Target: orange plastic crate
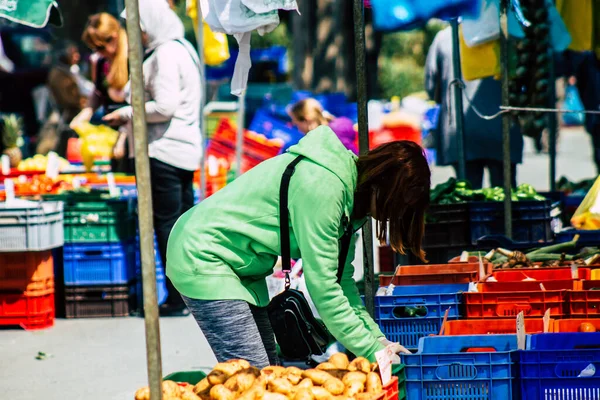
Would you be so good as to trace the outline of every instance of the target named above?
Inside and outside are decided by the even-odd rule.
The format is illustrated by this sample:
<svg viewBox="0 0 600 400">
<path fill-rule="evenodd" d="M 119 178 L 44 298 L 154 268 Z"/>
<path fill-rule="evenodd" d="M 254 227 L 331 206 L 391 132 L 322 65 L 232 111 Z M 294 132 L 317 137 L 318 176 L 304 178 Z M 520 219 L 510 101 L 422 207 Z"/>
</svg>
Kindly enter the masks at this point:
<svg viewBox="0 0 600 400">
<path fill-rule="evenodd" d="M 499 282 L 508 282 L 523 281 L 524 279 L 531 278 L 537 281 L 568 280 L 574 279 L 572 277 L 571 267 L 567 268 L 550 268 L 546 269 L 538 268 L 516 269 L 508 270 L 496 270 L 491 275 Z M 591 271 L 589 268 L 578 268 L 578 279 L 590 279 Z"/>
<path fill-rule="evenodd" d="M 586 280 L 579 282 L 579 287 L 567 292 L 567 300 L 568 316 L 577 318 L 596 317 L 600 317 L 600 281 L 595 280 L 585 281 Z"/>
<path fill-rule="evenodd" d="M 392 378 L 388 384 L 383 387 L 383 389 L 384 393 L 380 396 L 379 395 L 378 399 L 385 400 L 397 400 L 398 398 L 399 390 L 398 377 L 396 376 L 392 376 Z"/>
<path fill-rule="evenodd" d="M 54 268 L 52 251 L 42 251 L 40 252 L 30 252 L 0 253 L 0 290 L 18 292 L 28 294 L 37 294 L 37 292 L 51 290 L 54 288 Z"/>
<path fill-rule="evenodd" d="M 516 333 L 516 321 L 513 317 L 512 319 L 503 319 L 461 320 L 447 321 L 444 325 L 444 330 L 443 334 L 451 336 L 464 335 L 500 334 L 512 334 Z M 544 326 L 542 318 L 525 319 L 525 329 L 527 334 L 543 333 Z M 553 332 L 554 326 L 554 320 L 550 319 L 549 332 Z"/>
<path fill-rule="evenodd" d="M 600 319 L 596 318 L 591 319 L 570 319 L 554 320 L 554 332 L 580 332 L 580 328 L 581 324 L 585 323 L 589 323 L 595 326 L 596 330 L 600 332 Z"/>
<path fill-rule="evenodd" d="M 445 284 L 477 282 L 479 279 L 479 263 L 463 263 L 461 264 L 440 264 L 417 266 L 402 266 L 398 267 L 394 275 L 380 275 L 380 286 L 387 286 L 391 283 L 397 286 L 410 285 Z M 484 269 L 488 268 L 487 264 L 484 264 Z"/>
<path fill-rule="evenodd" d="M 549 290 L 543 291 L 539 289 L 539 282 L 498 282 L 496 283 L 483 283 L 478 285 L 479 292 L 469 292 L 463 294 L 464 298 L 467 318 L 502 318 L 515 317 L 522 311 L 526 317 L 543 317 L 547 309 L 550 309 L 550 315 L 553 317 L 562 317 L 564 314 L 564 307 L 567 290 Z M 538 284 L 537 290 L 525 291 L 519 291 L 515 288 L 515 284 L 533 284 Z"/>
</svg>

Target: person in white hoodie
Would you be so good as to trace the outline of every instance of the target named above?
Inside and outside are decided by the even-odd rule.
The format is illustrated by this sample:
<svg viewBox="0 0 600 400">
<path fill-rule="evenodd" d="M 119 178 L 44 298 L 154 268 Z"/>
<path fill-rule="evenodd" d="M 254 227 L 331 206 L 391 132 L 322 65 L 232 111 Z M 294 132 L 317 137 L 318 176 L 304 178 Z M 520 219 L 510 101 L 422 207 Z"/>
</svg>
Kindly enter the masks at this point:
<svg viewBox="0 0 600 400">
<path fill-rule="evenodd" d="M 159 250 L 163 265 L 167 264 L 166 253 L 168 237 L 175 222 L 182 214 L 193 206 L 193 174 L 200 167 L 202 134 L 200 130 L 201 100 L 203 91 L 201 87 L 201 73 L 198 55 L 192 45 L 184 39 L 184 28 L 181 21 L 165 0 L 140 0 L 139 7 L 145 54 L 143 65 L 144 83 L 146 98 L 145 106 L 148 132 L 148 149 L 150 161 L 154 224 Z M 167 278 L 168 299 L 161 307 L 161 315 L 187 314 L 187 310 L 178 292 Z M 105 121 L 115 125 L 128 124 L 130 155 L 134 155 L 131 122 L 133 111 L 131 106 L 125 106 L 103 117 Z"/>
</svg>

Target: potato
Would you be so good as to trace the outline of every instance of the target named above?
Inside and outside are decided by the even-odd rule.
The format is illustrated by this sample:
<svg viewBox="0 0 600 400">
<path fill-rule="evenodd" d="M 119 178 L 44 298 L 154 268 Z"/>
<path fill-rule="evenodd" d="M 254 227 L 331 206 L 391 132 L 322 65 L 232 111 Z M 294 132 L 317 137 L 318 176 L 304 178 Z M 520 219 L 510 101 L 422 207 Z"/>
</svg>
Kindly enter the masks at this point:
<svg viewBox="0 0 600 400">
<path fill-rule="evenodd" d="M 339 395 L 341 396 L 334 396 L 334 400 L 354 400 L 354 398 L 343 395 Z"/>
<path fill-rule="evenodd" d="M 355 396 L 354 398 L 358 400 L 376 400 L 379 396 L 378 394 L 372 393 L 360 393 L 356 395 Z"/>
<path fill-rule="evenodd" d="M 296 367 L 287 367 L 284 375 L 293 385 L 297 385 L 302 379 L 302 375 L 303 371 L 300 369 Z"/>
<path fill-rule="evenodd" d="M 253 384 L 255 380 L 260 374 L 260 369 L 253 367 L 248 368 L 238 372 L 229 378 L 225 383 L 225 387 L 230 390 L 234 392 L 243 392 L 249 389 Z"/>
<path fill-rule="evenodd" d="M 350 397 L 354 397 L 358 394 L 363 392 L 364 390 L 364 385 L 361 383 L 357 381 L 353 381 L 350 385 L 347 385 L 344 395 Z"/>
<path fill-rule="evenodd" d="M 150 391 L 149 387 L 145 386 L 147 387 L 143 387 L 137 390 L 135 394 L 135 400 L 149 400 L 150 398 Z"/>
<path fill-rule="evenodd" d="M 344 393 L 345 387 L 344 383 L 339 379 L 335 378 L 332 377 L 332 378 L 328 380 L 323 384 L 323 388 L 324 388 L 333 395 L 340 395 Z"/>
<path fill-rule="evenodd" d="M 381 379 L 378 373 L 372 372 L 371 372 L 367 375 L 366 384 L 366 392 L 369 393 L 379 393 L 383 391 L 383 388 Z"/>
<path fill-rule="evenodd" d="M 268 390 L 271 392 L 280 393 L 286 395 L 290 394 L 291 393 L 293 389 L 293 385 L 285 378 L 276 378 L 271 381 L 268 385 Z"/>
<path fill-rule="evenodd" d="M 185 390 L 180 395 L 180 399 L 183 400 L 200 400 L 200 397 L 195 394 L 195 393 L 191 391 Z"/>
<path fill-rule="evenodd" d="M 162 382 L 162 386 L 163 396 L 179 397 L 179 395 L 181 391 L 180 387 L 176 382 L 168 380 Z"/>
<path fill-rule="evenodd" d="M 235 394 L 224 386 L 225 385 L 219 384 L 214 386 L 213 386 L 210 391 L 210 398 L 213 400 L 234 400 L 235 398 Z"/>
<path fill-rule="evenodd" d="M 240 400 L 262 400 L 263 397 L 266 391 L 265 387 L 259 380 L 260 378 L 255 380 L 255 382 L 251 388 L 240 395 L 237 399 Z"/>
<path fill-rule="evenodd" d="M 321 370 L 326 370 L 337 369 L 337 367 L 333 364 L 329 362 L 325 362 L 320 364 L 315 368 Z"/>
<path fill-rule="evenodd" d="M 225 361 L 225 364 L 230 364 L 235 366 L 240 369 L 246 369 L 251 367 L 250 363 L 248 361 L 241 359 L 231 359 L 227 361 Z"/>
<path fill-rule="evenodd" d="M 271 379 L 282 377 L 285 373 L 286 372 L 286 368 L 279 366 L 270 366 L 263 368 L 261 371 L 261 375 Z"/>
<path fill-rule="evenodd" d="M 304 370 L 303 376 L 304 378 L 308 378 L 312 380 L 314 384 L 318 385 L 322 385 L 323 384 L 329 379 L 332 377 L 330 374 L 324 371 L 315 369 L 310 369 L 305 371 Z"/>
<path fill-rule="evenodd" d="M 225 382 L 231 375 L 220 370 L 213 370 L 208 374 L 207 379 L 211 386 L 212 385 L 217 385 L 225 383 Z"/>
<path fill-rule="evenodd" d="M 338 369 L 343 369 L 341 370 L 347 369 L 349 365 L 349 361 L 347 355 L 344 353 L 339 352 L 341 353 L 336 353 L 331 356 L 328 361 L 332 364 Z"/>
<path fill-rule="evenodd" d="M 196 393 L 198 397 L 200 397 L 201 400 L 209 400 L 211 399 L 210 395 L 210 391 L 212 387 L 210 387 L 201 392 L 198 392 Z"/>
<path fill-rule="evenodd" d="M 197 394 L 204 391 L 205 390 L 210 388 L 212 386 L 211 385 L 207 377 L 206 377 L 199 382 L 193 387 L 193 391 L 196 395 Z"/>
<path fill-rule="evenodd" d="M 298 390 L 293 398 L 295 400 L 314 400 L 314 396 L 310 388 L 301 388 L 303 389 Z"/>
<path fill-rule="evenodd" d="M 346 386 L 350 386 L 352 383 L 357 382 L 363 385 L 365 384 L 367 378 L 366 374 L 362 373 L 363 372 L 353 371 L 355 372 L 350 372 L 344 376 L 342 380 L 343 382 Z"/>
<path fill-rule="evenodd" d="M 349 364 L 348 369 L 350 371 L 360 371 L 365 373 L 369 373 L 371 370 L 371 365 L 369 361 L 365 358 L 363 357 L 358 357 L 355 359 Z"/>
<path fill-rule="evenodd" d="M 325 389 L 323 387 L 315 386 L 310 389 L 315 399 L 316 400 L 331 400 L 334 398 L 333 397 L 330 392 L 329 392 Z"/>
<path fill-rule="evenodd" d="M 331 370 L 326 370 L 326 372 L 335 378 L 339 379 L 341 380 L 348 372 L 347 370 L 335 369 Z"/>
<path fill-rule="evenodd" d="M 287 396 L 283 394 L 279 393 L 275 393 L 265 392 L 264 396 L 263 396 L 262 400 L 289 400 Z"/>
<path fill-rule="evenodd" d="M 305 378 L 298 384 L 296 386 L 297 389 L 310 388 L 314 386 L 312 380 L 308 378 Z"/>
<path fill-rule="evenodd" d="M 375 362 L 373 363 L 371 363 L 371 372 L 379 372 L 379 364 Z"/>
</svg>

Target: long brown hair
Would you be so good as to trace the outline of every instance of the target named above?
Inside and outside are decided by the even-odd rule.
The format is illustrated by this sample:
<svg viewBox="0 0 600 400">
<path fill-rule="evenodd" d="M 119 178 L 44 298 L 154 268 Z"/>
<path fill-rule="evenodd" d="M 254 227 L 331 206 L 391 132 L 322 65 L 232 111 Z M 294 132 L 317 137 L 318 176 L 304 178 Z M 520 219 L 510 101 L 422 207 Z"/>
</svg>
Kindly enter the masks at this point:
<svg viewBox="0 0 600 400">
<path fill-rule="evenodd" d="M 116 53 L 111 62 L 109 72 L 107 76 L 107 81 L 110 87 L 120 90 L 126 85 L 128 79 L 127 48 L 128 50 L 127 35 L 125 29 L 121 26 L 116 18 L 107 13 L 101 13 L 90 16 L 87 24 L 82 36 L 82 40 L 91 50 L 95 51 L 104 46 L 113 39 L 115 33 L 117 37 Z"/>
<path fill-rule="evenodd" d="M 394 251 L 405 254 L 407 249 L 425 262 L 425 253 L 422 249 L 422 241 L 424 230 L 425 213 L 429 205 L 431 173 L 423 149 L 412 141 L 396 141 L 382 145 L 362 156 L 357 160 L 358 178 L 358 183 L 355 195 L 355 217 L 363 217 L 371 212 L 376 220 L 376 235 L 380 242 L 385 242 L 389 235 L 389 242 Z"/>
</svg>

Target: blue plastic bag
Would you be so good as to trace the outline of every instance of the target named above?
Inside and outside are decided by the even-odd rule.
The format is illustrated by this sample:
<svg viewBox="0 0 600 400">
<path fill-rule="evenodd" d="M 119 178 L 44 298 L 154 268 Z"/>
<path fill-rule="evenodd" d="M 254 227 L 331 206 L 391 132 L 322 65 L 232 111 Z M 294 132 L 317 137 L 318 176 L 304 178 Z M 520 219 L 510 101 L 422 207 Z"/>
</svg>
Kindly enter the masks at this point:
<svg viewBox="0 0 600 400">
<path fill-rule="evenodd" d="M 455 18 L 461 16 L 470 16 L 475 17 L 479 14 L 480 0 L 371 0 L 372 5 L 374 22 L 374 26 L 376 30 L 385 31 L 393 31 L 414 29 L 423 26 L 431 18 L 448 19 Z"/>
<path fill-rule="evenodd" d="M 584 106 L 580 97 L 577 87 L 573 85 L 568 85 L 565 92 L 565 99 L 563 108 L 566 110 L 575 111 L 584 111 Z M 563 124 L 571 126 L 580 126 L 584 124 L 585 120 L 585 113 L 564 113 L 563 116 Z"/>
</svg>

